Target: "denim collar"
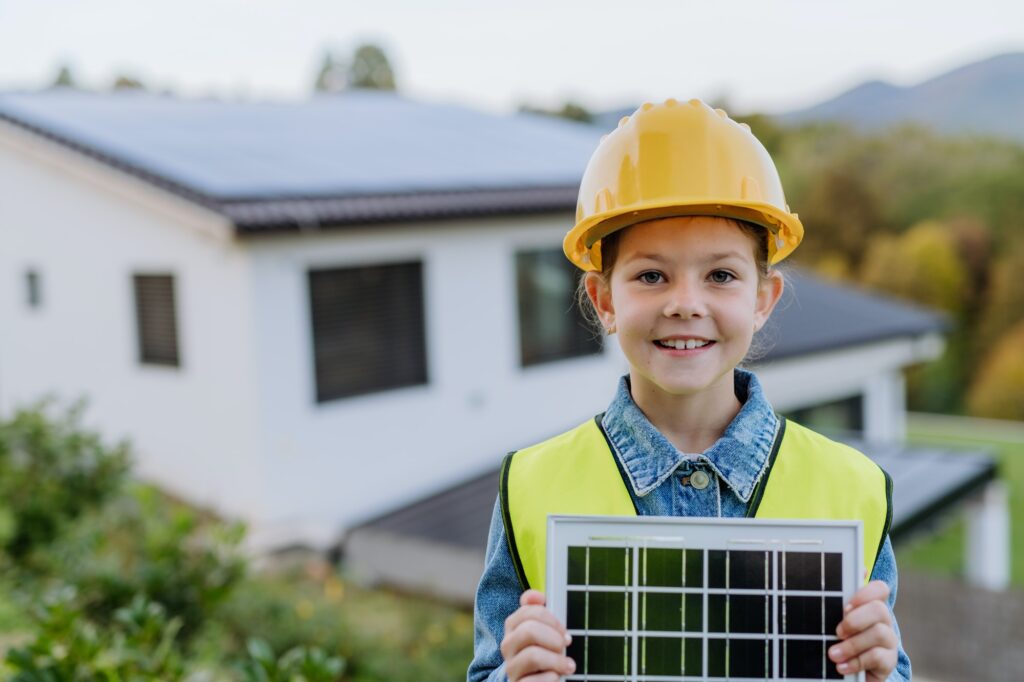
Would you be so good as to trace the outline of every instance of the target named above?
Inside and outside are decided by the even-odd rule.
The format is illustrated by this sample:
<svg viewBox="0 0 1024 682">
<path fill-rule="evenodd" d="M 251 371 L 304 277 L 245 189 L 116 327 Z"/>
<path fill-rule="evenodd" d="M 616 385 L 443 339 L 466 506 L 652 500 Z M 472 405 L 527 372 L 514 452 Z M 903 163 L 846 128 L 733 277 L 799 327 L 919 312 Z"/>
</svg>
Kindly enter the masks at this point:
<svg viewBox="0 0 1024 682">
<path fill-rule="evenodd" d="M 632 399 L 628 375 L 620 379 L 616 395 L 602 419 L 602 425 L 637 496 L 645 496 L 672 475 L 675 470 L 686 462 L 700 461 L 711 467 L 741 501 L 748 502 L 766 468 L 779 424 L 779 420 L 764 395 L 759 382 L 753 373 L 738 368 L 734 370 L 735 393 L 744 405 L 718 440 L 702 454 L 683 454 L 656 429 Z"/>
</svg>

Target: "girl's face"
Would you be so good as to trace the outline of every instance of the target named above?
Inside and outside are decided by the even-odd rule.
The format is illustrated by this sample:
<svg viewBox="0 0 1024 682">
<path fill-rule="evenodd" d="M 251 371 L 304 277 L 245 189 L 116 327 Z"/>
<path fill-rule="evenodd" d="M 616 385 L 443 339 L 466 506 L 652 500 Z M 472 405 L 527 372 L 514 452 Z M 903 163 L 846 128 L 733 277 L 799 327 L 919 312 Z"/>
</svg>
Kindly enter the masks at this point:
<svg viewBox="0 0 1024 682">
<path fill-rule="evenodd" d="M 588 275 L 587 288 L 605 328 L 618 332 L 621 347 L 629 363 L 634 395 L 692 396 L 710 390 L 715 394 L 733 391 L 732 371 L 746 356 L 754 332 L 764 324 L 782 292 L 782 277 L 773 271 L 763 282 L 759 277 L 754 240 L 733 221 L 719 217 L 699 216 L 666 218 L 639 223 L 628 228 L 621 234 L 610 278 L 593 273 Z"/>
</svg>

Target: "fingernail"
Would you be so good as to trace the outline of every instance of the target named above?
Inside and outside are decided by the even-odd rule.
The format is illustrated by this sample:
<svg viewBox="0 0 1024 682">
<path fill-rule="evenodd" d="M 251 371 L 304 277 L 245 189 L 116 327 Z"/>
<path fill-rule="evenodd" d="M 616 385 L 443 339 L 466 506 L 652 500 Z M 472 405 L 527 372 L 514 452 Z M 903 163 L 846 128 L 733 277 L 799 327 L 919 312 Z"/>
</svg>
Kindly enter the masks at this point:
<svg viewBox="0 0 1024 682">
<path fill-rule="evenodd" d="M 853 605 L 848 603 L 844 607 L 844 613 L 848 613 L 853 609 Z"/>
<path fill-rule="evenodd" d="M 841 663 L 837 665 L 837 669 L 841 674 L 845 674 L 850 672 L 850 665 L 847 663 Z"/>
<path fill-rule="evenodd" d="M 840 654 L 840 646 L 834 646 L 828 650 L 828 654 L 830 658 L 835 659 L 839 658 Z"/>
<path fill-rule="evenodd" d="M 569 658 L 566 665 L 566 669 L 570 674 L 575 671 L 576 665 L 574 659 Z"/>
<path fill-rule="evenodd" d="M 567 631 L 564 636 L 565 644 L 567 645 L 571 644 L 572 640 L 572 637 Z"/>
</svg>

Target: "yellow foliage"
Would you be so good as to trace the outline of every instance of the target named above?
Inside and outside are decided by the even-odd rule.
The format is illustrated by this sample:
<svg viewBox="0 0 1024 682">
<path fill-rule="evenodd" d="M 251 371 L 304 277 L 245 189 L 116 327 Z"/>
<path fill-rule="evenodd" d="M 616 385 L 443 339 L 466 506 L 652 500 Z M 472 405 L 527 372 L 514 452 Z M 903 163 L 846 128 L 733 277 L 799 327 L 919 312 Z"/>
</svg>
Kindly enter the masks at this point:
<svg viewBox="0 0 1024 682">
<path fill-rule="evenodd" d="M 1001 337 L 981 364 L 981 368 L 970 388 L 967 398 L 968 411 L 975 416 L 1019 420 L 1024 421 L 1024 320 L 1013 327 Z"/>
<path fill-rule="evenodd" d="M 873 239 L 865 256 L 860 280 L 868 286 L 914 302 L 956 314 L 962 311 L 969 284 L 966 268 L 956 248 L 955 238 L 942 223 L 926 221 L 915 225 L 901 236 L 881 236 Z"/>
</svg>

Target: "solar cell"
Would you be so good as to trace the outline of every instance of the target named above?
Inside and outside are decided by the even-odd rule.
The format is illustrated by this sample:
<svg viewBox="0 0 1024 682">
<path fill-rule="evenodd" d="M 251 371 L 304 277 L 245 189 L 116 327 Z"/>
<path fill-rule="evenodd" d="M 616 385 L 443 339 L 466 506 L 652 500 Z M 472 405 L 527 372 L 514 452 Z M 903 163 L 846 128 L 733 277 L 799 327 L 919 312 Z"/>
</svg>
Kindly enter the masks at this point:
<svg viewBox="0 0 1024 682">
<path fill-rule="evenodd" d="M 835 629 L 842 617 L 842 604 L 853 595 L 863 568 L 860 522 L 820 522 L 650 517 L 553 517 L 549 517 L 547 583 L 549 606 L 574 637 L 567 653 L 578 665 L 569 681 L 673 682 L 687 680 L 780 680 L 843 679 L 824 653 L 836 641 Z M 864 675 L 849 675 L 847 680 L 862 680 Z"/>
</svg>

